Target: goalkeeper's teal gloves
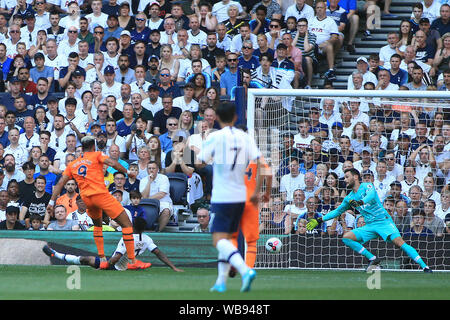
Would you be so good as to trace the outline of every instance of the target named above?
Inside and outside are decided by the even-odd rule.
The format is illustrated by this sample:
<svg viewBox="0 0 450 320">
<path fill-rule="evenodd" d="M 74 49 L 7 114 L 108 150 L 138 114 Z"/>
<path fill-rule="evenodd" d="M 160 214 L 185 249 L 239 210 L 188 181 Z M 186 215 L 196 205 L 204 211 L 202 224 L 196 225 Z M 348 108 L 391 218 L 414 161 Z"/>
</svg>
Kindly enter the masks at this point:
<svg viewBox="0 0 450 320">
<path fill-rule="evenodd" d="M 306 228 L 308 231 L 312 231 L 314 229 L 320 224 L 324 221 L 323 220 L 322 217 L 320 217 L 316 219 L 312 219 L 307 223 Z"/>
<path fill-rule="evenodd" d="M 351 200 L 349 203 L 349 205 L 353 208 L 354 208 L 364 205 L 364 204 L 363 200 Z"/>
</svg>

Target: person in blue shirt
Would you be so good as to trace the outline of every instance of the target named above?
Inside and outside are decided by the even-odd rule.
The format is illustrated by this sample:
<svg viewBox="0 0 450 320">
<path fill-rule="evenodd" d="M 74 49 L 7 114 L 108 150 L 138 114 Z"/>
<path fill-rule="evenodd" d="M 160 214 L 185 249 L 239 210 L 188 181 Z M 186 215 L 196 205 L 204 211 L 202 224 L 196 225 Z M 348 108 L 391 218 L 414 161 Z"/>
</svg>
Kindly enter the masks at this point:
<svg viewBox="0 0 450 320">
<path fill-rule="evenodd" d="M 135 28 L 130 32 L 131 36 L 132 44 L 139 40 L 145 41 L 143 42 L 148 43 L 150 42 L 150 36 L 151 30 L 146 25 L 147 18 L 145 14 L 143 13 L 138 13 L 135 18 L 136 24 L 136 28 Z"/>
<path fill-rule="evenodd" d="M 33 177 L 35 179 L 39 176 L 41 175 L 45 177 L 46 181 L 45 191 L 51 194 L 53 193 L 53 186 L 56 185 L 57 179 L 57 175 L 49 171 L 49 169 L 50 161 L 48 156 L 44 154 L 42 154 L 39 158 L 38 167 L 39 165 L 39 172 L 36 172 Z"/>
<path fill-rule="evenodd" d="M 441 5 L 440 10 L 440 17 L 434 20 L 431 25 L 431 29 L 433 30 L 437 30 L 439 33 L 441 37 L 448 32 L 450 32 L 450 4 L 445 3 Z"/>
<path fill-rule="evenodd" d="M 108 27 L 104 30 L 104 39 L 108 39 L 109 37 L 113 37 L 119 39 L 122 31 L 123 31 L 123 28 L 119 26 L 118 16 L 113 14 L 114 15 L 108 15 L 107 22 Z"/>
<path fill-rule="evenodd" d="M 0 43 L 0 68 L 3 74 L 3 81 L 5 81 L 9 72 L 11 66 L 13 61 L 14 60 L 6 56 L 7 48 L 5 44 L 4 43 Z"/>
<path fill-rule="evenodd" d="M 131 204 L 126 206 L 124 206 L 124 208 L 129 210 L 131 214 L 133 221 L 132 220 L 133 224 L 136 218 L 141 218 L 145 219 L 146 215 L 143 207 L 139 205 L 141 201 L 142 197 L 141 193 L 139 191 L 133 190 L 129 192 L 129 195 Z"/>
<path fill-rule="evenodd" d="M 247 89 L 250 88 L 264 88 L 264 86 L 259 82 L 251 79 L 251 70 L 246 68 L 242 69 L 242 85 L 245 89 L 245 93 L 247 96 Z M 231 89 L 230 100 L 235 100 L 236 98 L 236 91 L 238 87 L 239 86 L 236 86 Z"/>
<path fill-rule="evenodd" d="M 45 57 L 42 52 L 37 52 L 34 56 L 35 67 L 31 68 L 30 71 L 30 76 L 33 82 L 38 83 L 39 78 L 43 77 L 51 81 L 53 81 L 54 77 L 54 71 L 53 67 L 45 66 Z M 51 87 L 51 84 L 48 86 Z"/>
<path fill-rule="evenodd" d="M 225 95 L 231 95 L 231 89 L 237 85 L 237 81 L 238 69 L 237 67 L 238 63 L 238 55 L 235 53 L 229 53 L 227 57 L 227 60 L 228 70 L 223 73 L 220 78 L 220 86 L 221 90 L 220 95 L 224 96 Z"/>
<path fill-rule="evenodd" d="M 260 62 L 258 57 L 254 55 L 253 54 L 254 50 L 252 41 L 250 40 L 245 40 L 243 43 L 242 50 L 242 54 L 238 59 L 238 69 L 243 68 L 253 70 L 260 66 Z"/>
<path fill-rule="evenodd" d="M 267 16 L 267 7 L 262 4 L 257 7 L 255 11 L 256 15 L 256 19 L 251 20 L 249 23 L 251 32 L 256 35 L 260 34 L 264 34 L 270 31 L 269 27 L 271 22 L 266 16 Z"/>
<path fill-rule="evenodd" d="M 399 54 L 396 53 L 391 56 L 390 60 L 390 64 L 391 68 L 389 69 L 390 75 L 390 82 L 399 86 L 405 85 L 408 81 L 408 72 L 405 70 L 399 68 L 402 58 Z"/>
<path fill-rule="evenodd" d="M 385 241 L 389 241 L 393 243 L 403 251 L 427 273 L 432 271 L 422 259 L 415 249 L 404 241 L 392 218 L 383 206 L 372 183 L 361 183 L 361 174 L 357 169 L 351 168 L 344 171 L 346 185 L 352 190 L 344 199 L 339 207 L 323 216 L 316 219 L 311 219 L 307 225 L 307 230 L 313 230 L 320 224 L 326 221 L 336 218 L 349 209 L 357 210 L 364 218 L 366 225 L 352 230 L 345 233 L 342 241 L 347 246 L 366 257 L 370 261 L 365 271 L 370 272 L 375 268 L 380 266 L 381 260 L 361 245 L 370 240 L 380 237 Z"/>
</svg>

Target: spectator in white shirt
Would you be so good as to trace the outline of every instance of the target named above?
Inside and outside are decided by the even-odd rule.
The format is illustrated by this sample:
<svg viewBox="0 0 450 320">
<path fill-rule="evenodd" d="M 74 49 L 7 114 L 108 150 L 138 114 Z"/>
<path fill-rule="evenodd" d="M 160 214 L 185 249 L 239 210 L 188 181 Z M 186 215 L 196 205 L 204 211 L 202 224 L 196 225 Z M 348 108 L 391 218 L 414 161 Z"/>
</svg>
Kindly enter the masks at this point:
<svg viewBox="0 0 450 320">
<path fill-rule="evenodd" d="M 19 131 L 17 128 L 13 128 L 8 130 L 8 138 L 10 142 L 10 143 L 5 149 L 4 147 L 4 151 L 5 159 L 7 154 L 9 154 L 13 155 L 15 161 L 14 161 L 17 169 L 21 168 L 23 164 L 27 161 L 28 161 L 29 153 L 27 149 L 19 143 L 19 138 L 20 136 Z M 5 162 L 6 164 L 6 159 Z"/>
<path fill-rule="evenodd" d="M 393 177 L 387 175 L 387 166 L 386 161 L 382 160 L 379 160 L 376 166 L 376 177 L 373 182 L 376 190 L 380 199 L 384 199 L 387 195 L 387 193 L 390 189 L 390 184 L 397 180 Z"/>
<path fill-rule="evenodd" d="M 309 21 L 311 21 L 314 16 L 314 9 L 309 5 L 305 3 L 305 0 L 296 0 L 294 4 L 290 5 L 286 10 L 284 16 L 286 21 L 288 17 L 293 16 L 297 19 L 297 21 L 301 18 L 305 18 Z"/>
<path fill-rule="evenodd" d="M 283 212 L 287 212 L 290 216 L 292 221 L 295 221 L 299 215 L 305 214 L 307 211 L 307 209 L 305 205 L 305 195 L 302 189 L 295 189 L 293 195 L 293 203 L 291 204 L 286 205 Z"/>
<path fill-rule="evenodd" d="M 399 86 L 390 82 L 390 74 L 389 70 L 385 69 L 381 69 L 378 73 L 378 84 L 377 84 L 375 89 L 378 90 L 398 90 L 399 88 Z"/>
<path fill-rule="evenodd" d="M 102 0 L 93 0 L 91 4 L 91 7 L 93 12 L 87 15 L 86 16 L 89 22 L 89 29 L 92 34 L 93 32 L 95 27 L 100 25 L 101 26 L 106 29 L 108 27 L 107 23 L 108 15 L 102 12 Z"/>
<path fill-rule="evenodd" d="M 199 18 L 194 15 L 189 18 L 189 25 L 190 29 L 187 31 L 189 38 L 189 43 L 192 44 L 197 44 L 201 46 L 202 48 L 206 46 L 206 44 L 207 34 L 203 31 L 200 29 L 200 25 Z"/>
<path fill-rule="evenodd" d="M 393 31 L 389 32 L 387 36 L 387 40 L 388 44 L 380 48 L 379 56 L 380 58 L 380 62 L 379 60 L 380 66 L 381 66 L 385 69 L 391 69 L 390 63 L 390 59 L 392 55 L 396 53 L 399 54 L 401 53 L 398 48 L 399 39 L 399 35 L 397 32 Z"/>
<path fill-rule="evenodd" d="M 299 168 L 299 159 L 292 157 L 289 163 L 289 167 L 290 173 L 285 175 L 281 178 L 280 185 L 280 192 L 283 200 L 289 201 L 293 200 L 294 191 L 298 189 L 304 189 L 305 187 L 304 179 L 304 175 L 300 173 Z"/>
<path fill-rule="evenodd" d="M 230 49 L 231 52 L 240 54 L 242 50 L 242 46 L 244 41 L 247 40 L 251 40 L 253 44 L 253 48 L 258 48 L 257 37 L 255 34 L 251 33 L 251 30 L 249 25 L 247 22 L 243 22 L 239 29 L 240 33 L 232 38 Z"/>
<path fill-rule="evenodd" d="M 199 106 L 197 101 L 193 99 L 194 95 L 194 89 L 195 87 L 193 83 L 189 82 L 185 85 L 184 90 L 184 95 L 173 99 L 173 106 L 180 108 L 182 111 L 186 111 L 186 110 L 194 113 L 199 111 L 198 110 L 198 106 Z"/>
<path fill-rule="evenodd" d="M 347 83 L 347 89 L 352 90 L 357 89 L 355 90 L 364 90 L 364 84 L 367 82 L 371 82 L 375 84 L 375 86 L 378 82 L 378 81 L 375 75 L 370 71 L 369 70 L 369 64 L 366 58 L 362 56 L 357 59 L 356 65 L 357 71 L 359 71 L 360 72 L 362 76 L 362 80 L 361 87 L 357 88 L 356 89 L 353 81 L 353 74 L 349 76 Z"/>
<path fill-rule="evenodd" d="M 228 8 L 230 5 L 234 5 L 238 7 L 239 14 L 238 18 L 244 17 L 245 13 L 240 3 L 236 1 L 226 0 L 222 0 L 222 1 L 215 3 L 212 8 L 212 15 L 216 17 L 218 22 L 218 23 L 222 23 L 224 21 L 228 19 Z"/>
<path fill-rule="evenodd" d="M 310 134 L 311 123 L 310 125 L 310 120 L 306 118 L 304 118 L 300 120 L 298 124 L 299 128 L 299 133 L 295 135 L 294 136 L 295 149 L 303 150 L 311 145 L 311 141 L 316 137 Z"/>
<path fill-rule="evenodd" d="M 173 214 L 172 200 L 170 197 L 170 185 L 168 177 L 163 174 L 159 174 L 159 167 L 155 161 L 150 161 L 147 166 L 148 176 L 140 181 L 140 186 L 139 188 L 143 198 L 150 198 L 159 200 L 160 204 L 160 213 L 158 221 L 159 225 L 159 229 L 160 233 L 166 226 L 170 218 Z"/>
</svg>

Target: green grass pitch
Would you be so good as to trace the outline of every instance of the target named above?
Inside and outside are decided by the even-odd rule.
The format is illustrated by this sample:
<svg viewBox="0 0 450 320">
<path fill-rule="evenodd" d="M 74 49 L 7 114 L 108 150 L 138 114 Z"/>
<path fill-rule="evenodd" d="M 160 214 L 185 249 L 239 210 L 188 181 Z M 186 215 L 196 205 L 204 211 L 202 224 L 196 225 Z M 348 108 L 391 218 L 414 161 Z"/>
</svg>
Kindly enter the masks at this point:
<svg viewBox="0 0 450 320">
<path fill-rule="evenodd" d="M 146 270 L 121 272 L 96 270 L 85 266 L 79 268 L 80 289 L 69 289 L 73 281 L 74 273 L 68 273 L 68 266 L 42 266 L 0 265 L 0 300 L 18 299 L 23 300 L 37 299 L 76 300 L 106 299 L 137 300 L 143 299 L 160 300 L 223 300 L 300 300 L 377 299 L 449 300 L 450 296 L 450 273 L 437 272 L 426 274 L 419 272 L 390 272 L 384 271 L 380 273 L 379 289 L 369 290 L 367 286 L 368 278 L 372 275 L 361 271 L 320 271 L 298 270 L 257 270 L 257 277 L 249 293 L 239 293 L 241 281 L 239 276 L 228 280 L 228 290 L 224 294 L 208 292 L 215 280 L 217 272 L 215 268 L 186 268 L 184 273 L 177 273 L 168 268 L 154 267 Z"/>
</svg>

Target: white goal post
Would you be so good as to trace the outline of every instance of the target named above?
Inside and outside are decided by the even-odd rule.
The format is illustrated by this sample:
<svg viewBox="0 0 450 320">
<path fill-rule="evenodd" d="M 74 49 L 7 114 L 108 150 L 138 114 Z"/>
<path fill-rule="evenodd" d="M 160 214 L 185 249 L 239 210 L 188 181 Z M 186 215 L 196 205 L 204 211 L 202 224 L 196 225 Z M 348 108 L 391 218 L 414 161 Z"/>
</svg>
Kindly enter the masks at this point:
<svg viewBox="0 0 450 320">
<path fill-rule="evenodd" d="M 302 196 L 306 205 L 308 198 L 314 198 L 316 210 L 325 214 L 338 205 L 346 193 L 342 177 L 345 166 L 352 166 L 358 169 L 367 181 L 373 181 L 381 200 L 393 218 L 406 242 L 412 245 L 433 269 L 450 271 L 450 223 L 445 219 L 450 199 L 450 126 L 450 91 L 410 91 L 354 90 L 248 89 L 246 123 L 249 134 L 254 137 L 263 155 L 272 167 L 274 178 L 271 203 L 261 206 L 260 223 L 261 223 L 256 268 L 360 269 L 366 266 L 367 261 L 342 243 L 342 234 L 362 223 L 357 212 L 348 212 L 349 217 L 335 219 L 311 233 L 305 231 L 303 227 L 305 220 L 297 218 L 309 210 L 307 206 L 298 205 Z M 364 243 L 365 247 L 383 260 L 383 268 L 390 270 L 419 270 L 417 265 L 391 243 L 378 239 Z M 278 236 L 284 242 L 280 253 L 271 253 L 264 248 L 265 242 L 271 236 Z M 289 176 L 291 165 L 295 168 L 297 157 L 300 174 L 295 178 Z M 315 129 L 309 135 L 299 131 L 303 124 Z M 308 157 L 312 148 L 313 166 Z M 424 219 L 411 217 L 425 214 Z M 394 192 L 399 183 L 401 192 Z M 415 198 L 416 191 L 420 191 L 419 199 Z M 431 201 L 435 205 L 434 212 L 430 206 Z M 404 146 L 409 141 L 408 153 Z M 421 127 L 425 133 L 425 141 L 421 132 Z M 393 156 L 396 165 L 390 164 Z M 291 152 L 285 150 L 289 143 Z M 300 151 L 293 155 L 292 150 Z M 351 157 L 348 149 L 353 152 Z"/>
</svg>

